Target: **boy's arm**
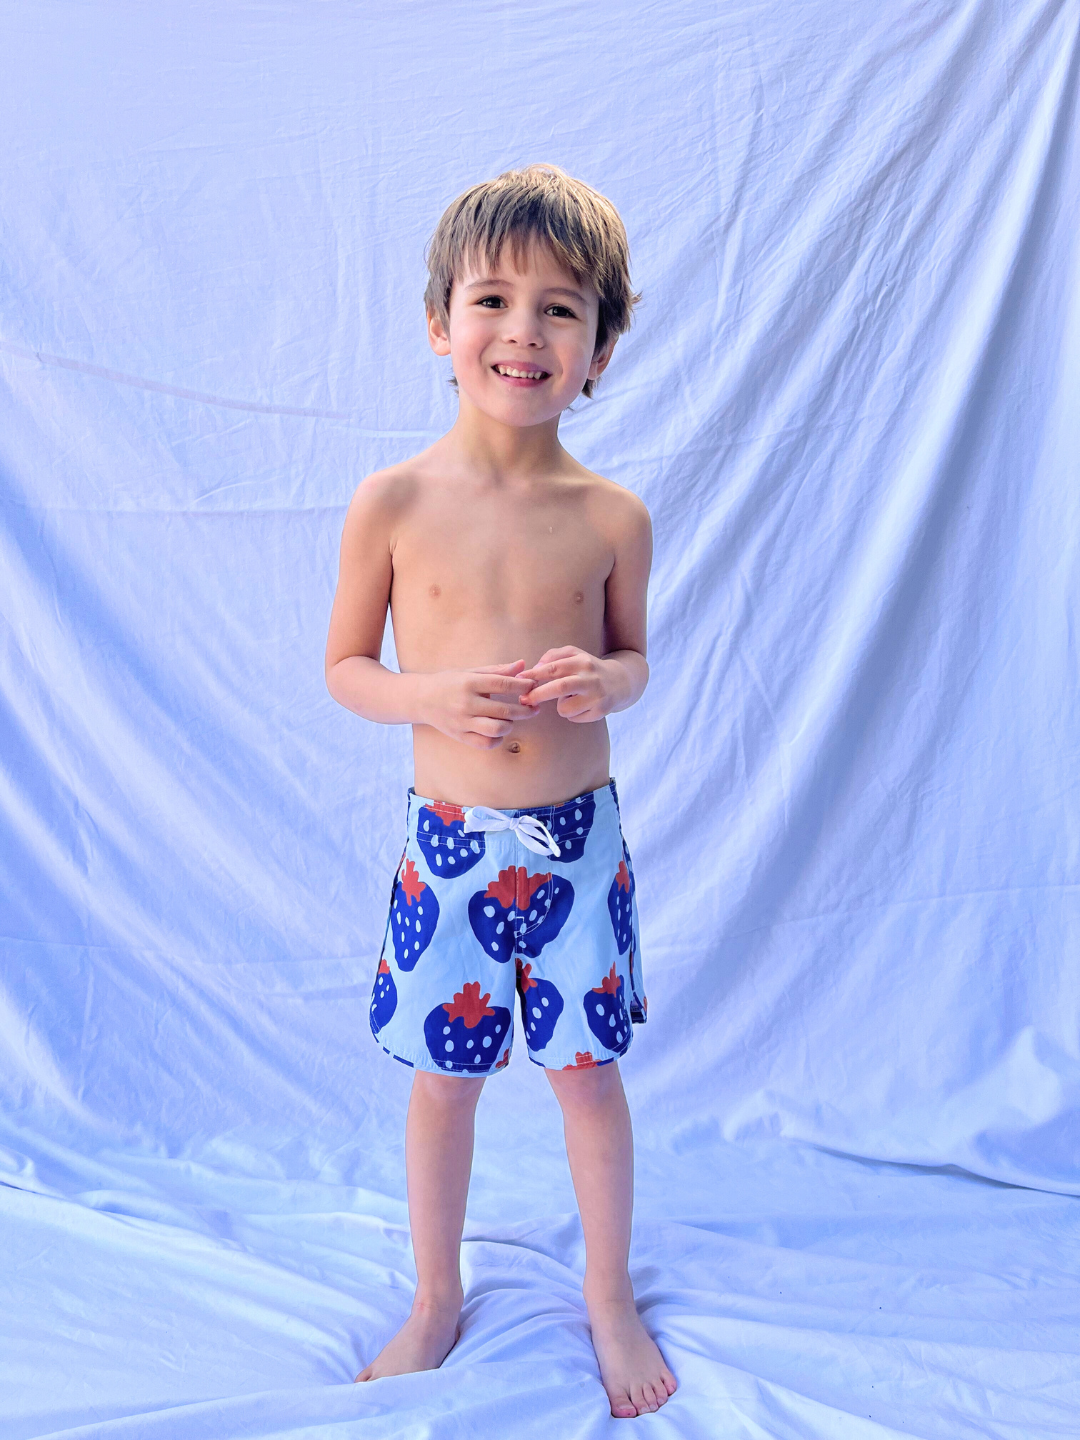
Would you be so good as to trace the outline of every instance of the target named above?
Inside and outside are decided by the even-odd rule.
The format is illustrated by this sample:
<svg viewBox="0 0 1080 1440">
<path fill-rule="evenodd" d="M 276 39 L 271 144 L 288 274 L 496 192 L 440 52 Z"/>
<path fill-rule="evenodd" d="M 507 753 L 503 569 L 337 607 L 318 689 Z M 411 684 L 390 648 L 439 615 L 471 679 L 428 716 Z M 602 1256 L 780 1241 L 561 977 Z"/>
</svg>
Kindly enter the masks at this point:
<svg viewBox="0 0 1080 1440">
<path fill-rule="evenodd" d="M 400 673 L 387 669 L 379 660 L 393 575 L 392 548 L 396 507 L 393 486 L 381 476 L 372 476 L 359 486 L 349 507 L 342 534 L 338 583 L 330 620 L 325 659 L 326 686 L 336 701 L 364 718 L 386 724 L 428 724 L 474 748 L 489 749 L 499 744 L 515 720 L 531 718 L 536 712 L 522 707 L 517 697 L 533 683 L 517 678 L 524 662 L 430 673 Z"/>
<path fill-rule="evenodd" d="M 646 595 L 652 555 L 652 532 L 648 511 L 641 501 L 628 493 L 617 514 L 614 542 L 615 560 L 606 582 L 604 630 L 606 653 L 598 658 L 572 645 L 547 651 L 536 665 L 520 675 L 537 687 L 522 697 L 522 704 L 534 707 L 554 698 L 560 716 L 579 723 L 591 722 L 634 705 L 644 691 L 650 674 L 646 658 Z"/>
</svg>

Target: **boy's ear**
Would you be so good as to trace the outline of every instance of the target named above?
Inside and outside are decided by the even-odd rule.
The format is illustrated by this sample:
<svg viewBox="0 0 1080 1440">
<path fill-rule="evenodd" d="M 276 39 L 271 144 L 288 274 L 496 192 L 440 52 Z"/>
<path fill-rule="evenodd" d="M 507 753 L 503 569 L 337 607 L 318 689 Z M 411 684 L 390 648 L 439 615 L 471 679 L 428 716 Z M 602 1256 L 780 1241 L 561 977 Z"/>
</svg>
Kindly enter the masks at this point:
<svg viewBox="0 0 1080 1440">
<path fill-rule="evenodd" d="M 599 378 L 610 361 L 618 336 L 608 338 L 600 349 L 595 352 L 588 374 L 588 380 L 593 381 Z"/>
<path fill-rule="evenodd" d="M 450 355 L 450 342 L 448 329 L 434 312 L 429 310 L 427 314 L 427 325 L 429 342 L 433 351 L 440 356 Z"/>
</svg>

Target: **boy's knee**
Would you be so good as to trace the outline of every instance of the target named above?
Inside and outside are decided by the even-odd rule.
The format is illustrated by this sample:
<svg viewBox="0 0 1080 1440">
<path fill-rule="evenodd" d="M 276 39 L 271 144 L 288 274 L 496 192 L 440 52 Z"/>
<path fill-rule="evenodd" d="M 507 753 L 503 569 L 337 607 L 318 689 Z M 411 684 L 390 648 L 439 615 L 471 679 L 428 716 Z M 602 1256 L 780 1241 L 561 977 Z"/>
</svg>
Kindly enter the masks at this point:
<svg viewBox="0 0 1080 1440">
<path fill-rule="evenodd" d="M 420 1096 L 425 1103 L 450 1111 L 461 1111 L 474 1108 L 484 1084 L 484 1078 L 478 1077 L 444 1075 L 418 1070 L 414 1074 L 413 1091 Z"/>
<path fill-rule="evenodd" d="M 622 1095 L 621 1077 L 615 1063 L 609 1065 L 569 1070 L 546 1070 L 548 1078 L 562 1109 L 593 1109 L 606 1107 Z"/>
</svg>

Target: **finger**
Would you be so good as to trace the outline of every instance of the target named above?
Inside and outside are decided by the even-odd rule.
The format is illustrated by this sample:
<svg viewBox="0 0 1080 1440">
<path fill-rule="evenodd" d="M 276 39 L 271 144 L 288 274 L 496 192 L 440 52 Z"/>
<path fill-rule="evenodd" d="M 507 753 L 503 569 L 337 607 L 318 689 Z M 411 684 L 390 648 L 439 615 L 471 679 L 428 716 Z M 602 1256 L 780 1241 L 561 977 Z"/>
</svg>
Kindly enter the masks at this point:
<svg viewBox="0 0 1080 1440">
<path fill-rule="evenodd" d="M 537 663 L 541 664 L 560 659 L 568 658 L 585 653 L 579 647 L 571 646 L 565 646 L 550 649 L 545 652 Z"/>
<path fill-rule="evenodd" d="M 523 705 L 506 702 L 500 702 L 488 697 L 474 713 L 490 718 L 515 722 L 521 720 L 530 720 L 536 718 L 536 710 Z"/>
<path fill-rule="evenodd" d="M 572 720 L 580 718 L 592 713 L 593 707 L 591 702 L 579 696 L 573 696 L 559 701 L 556 706 L 558 714 L 564 718 Z"/>
<path fill-rule="evenodd" d="M 536 666 L 522 672 L 517 678 L 531 680 L 537 683 L 549 680 L 568 673 L 572 673 L 575 667 L 570 663 L 570 656 L 562 660 L 543 663 L 538 662 Z"/>
<path fill-rule="evenodd" d="M 581 684 L 580 677 L 570 676 L 539 685 L 528 693 L 528 704 L 535 705 L 553 699 L 560 699 L 573 694 L 581 693 Z"/>
<path fill-rule="evenodd" d="M 471 747 L 487 751 L 495 748 L 503 742 L 499 737 L 489 737 L 466 731 L 461 734 L 460 740 Z"/>
<path fill-rule="evenodd" d="M 512 724 L 508 721 L 482 716 L 471 717 L 469 724 L 469 731 L 491 737 L 502 738 L 512 730 Z"/>
<path fill-rule="evenodd" d="M 469 667 L 474 671 L 487 674 L 493 673 L 504 674 L 511 674 L 524 667 L 524 660 L 520 659 L 514 662 L 507 662 L 493 665 Z"/>
<path fill-rule="evenodd" d="M 476 693 L 487 695 L 503 694 L 517 697 L 532 688 L 533 682 L 519 675 L 489 673 L 482 676 L 477 676 L 474 682 Z"/>
</svg>

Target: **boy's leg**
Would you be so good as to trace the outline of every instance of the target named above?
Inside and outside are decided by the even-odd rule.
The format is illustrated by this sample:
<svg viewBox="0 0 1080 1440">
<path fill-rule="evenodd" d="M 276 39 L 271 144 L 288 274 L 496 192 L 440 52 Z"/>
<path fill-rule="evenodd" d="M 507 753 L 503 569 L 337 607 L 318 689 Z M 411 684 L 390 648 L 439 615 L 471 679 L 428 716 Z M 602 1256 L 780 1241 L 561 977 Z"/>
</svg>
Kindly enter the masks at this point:
<svg viewBox="0 0 1080 1440">
<path fill-rule="evenodd" d="M 593 1342 L 613 1416 L 627 1418 L 658 1409 L 676 1389 L 676 1381 L 638 1316 L 628 1269 L 633 1193 L 633 1146 L 631 1121 L 616 1061 L 604 1066 L 546 1072 L 562 1108 L 567 1152 L 582 1222 L 586 1252 L 586 1270 L 583 1292 L 589 1314 Z"/>
<path fill-rule="evenodd" d="M 460 1246 L 472 1162 L 475 1108 L 484 1082 L 482 1078 L 441 1075 L 415 1071 L 406 1124 L 406 1160 L 410 1226 L 418 1280 L 410 1317 L 369 1366 L 356 1377 L 358 1381 L 438 1368 L 456 1341 L 458 1320 L 463 1299 L 459 1265 Z"/>
</svg>

